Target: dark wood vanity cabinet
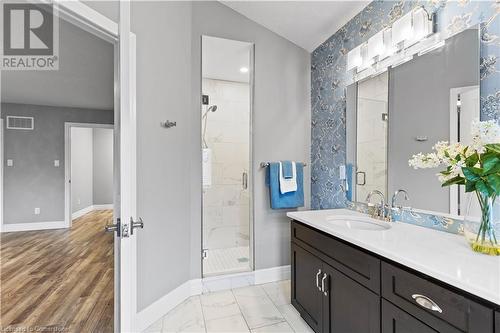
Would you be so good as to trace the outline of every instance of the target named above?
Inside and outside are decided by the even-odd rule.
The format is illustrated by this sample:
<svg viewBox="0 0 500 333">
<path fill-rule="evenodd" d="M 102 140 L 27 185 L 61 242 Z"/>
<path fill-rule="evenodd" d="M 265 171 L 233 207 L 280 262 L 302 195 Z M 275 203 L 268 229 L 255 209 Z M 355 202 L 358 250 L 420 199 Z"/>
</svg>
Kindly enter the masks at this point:
<svg viewBox="0 0 500 333">
<path fill-rule="evenodd" d="M 380 312 L 379 296 L 343 274 L 300 246 L 292 243 L 292 303 L 300 313 L 302 317 L 316 333 L 329 332 L 363 332 L 372 333 L 379 332 Z"/>
<path fill-rule="evenodd" d="M 292 267 L 293 265 L 291 284 L 292 303 L 296 309 L 300 312 L 302 317 L 316 333 L 322 332 L 322 318 L 323 296 L 319 288 L 319 281 L 322 277 L 323 264 L 321 260 L 299 246 L 292 243 L 291 250 Z"/>
<path fill-rule="evenodd" d="M 298 222 L 292 221 L 291 232 L 292 304 L 316 333 L 356 333 L 360 332 L 373 333 L 425 333 L 429 332 L 452 333 L 500 333 L 500 312 L 495 312 L 493 307 L 480 303 L 464 293 L 448 287 L 403 267 L 396 265 L 327 234 Z"/>
</svg>

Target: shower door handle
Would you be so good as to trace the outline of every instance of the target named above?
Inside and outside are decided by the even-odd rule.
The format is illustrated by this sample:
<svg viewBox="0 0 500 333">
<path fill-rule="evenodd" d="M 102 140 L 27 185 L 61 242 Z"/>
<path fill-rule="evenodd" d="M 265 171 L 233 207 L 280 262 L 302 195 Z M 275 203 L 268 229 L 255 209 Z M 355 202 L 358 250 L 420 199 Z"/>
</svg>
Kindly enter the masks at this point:
<svg viewBox="0 0 500 333">
<path fill-rule="evenodd" d="M 248 189 L 248 174 L 245 170 L 242 175 L 242 187 L 244 190 Z"/>
</svg>

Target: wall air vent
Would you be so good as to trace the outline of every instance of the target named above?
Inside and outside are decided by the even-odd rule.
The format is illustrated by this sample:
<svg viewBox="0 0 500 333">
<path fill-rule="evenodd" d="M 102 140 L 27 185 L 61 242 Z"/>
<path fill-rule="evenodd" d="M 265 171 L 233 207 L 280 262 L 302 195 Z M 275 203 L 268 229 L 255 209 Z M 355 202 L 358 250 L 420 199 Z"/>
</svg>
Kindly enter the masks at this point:
<svg viewBox="0 0 500 333">
<path fill-rule="evenodd" d="M 28 130 L 33 130 L 34 128 L 34 118 L 32 117 L 10 116 L 6 116 L 7 122 L 7 129 Z"/>
</svg>

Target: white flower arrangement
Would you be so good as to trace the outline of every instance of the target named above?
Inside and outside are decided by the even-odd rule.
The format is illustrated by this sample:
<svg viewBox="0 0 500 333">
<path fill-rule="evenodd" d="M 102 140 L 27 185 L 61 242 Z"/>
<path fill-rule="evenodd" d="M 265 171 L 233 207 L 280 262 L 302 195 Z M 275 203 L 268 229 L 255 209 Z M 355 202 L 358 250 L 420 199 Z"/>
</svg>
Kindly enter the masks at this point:
<svg viewBox="0 0 500 333">
<path fill-rule="evenodd" d="M 467 146 L 459 143 L 449 143 L 445 141 L 440 141 L 433 146 L 434 152 L 425 154 L 421 153 L 414 155 L 409 161 L 409 165 L 415 169 L 439 167 L 443 165 L 446 169 L 437 174 L 442 186 L 465 185 L 465 192 L 476 192 L 482 213 L 479 230 L 470 241 L 473 250 L 492 255 L 500 255 L 500 244 L 497 239 L 493 225 L 491 211 L 497 197 L 500 193 L 500 127 L 497 122 L 491 120 L 482 122 L 474 121 L 472 125 L 472 137 L 471 144 Z"/>
<path fill-rule="evenodd" d="M 444 186 L 449 181 L 458 177 L 464 178 L 463 168 L 469 167 L 472 168 L 480 168 L 481 159 L 475 157 L 485 153 L 489 146 L 490 150 L 493 145 L 500 144 L 500 127 L 494 120 L 488 121 L 474 121 L 472 125 L 472 143 L 468 146 L 458 143 L 450 143 L 446 141 L 439 141 L 433 147 L 434 152 L 425 154 L 421 153 L 412 156 L 408 164 L 415 169 L 434 168 L 443 166 L 448 169 L 437 174 L 439 180 Z"/>
</svg>

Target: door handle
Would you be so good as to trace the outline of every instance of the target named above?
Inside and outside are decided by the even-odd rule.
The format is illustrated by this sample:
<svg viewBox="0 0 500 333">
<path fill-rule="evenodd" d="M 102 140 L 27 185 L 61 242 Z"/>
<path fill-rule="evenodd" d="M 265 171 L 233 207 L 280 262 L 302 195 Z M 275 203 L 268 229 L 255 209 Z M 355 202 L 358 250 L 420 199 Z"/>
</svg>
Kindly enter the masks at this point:
<svg viewBox="0 0 500 333">
<path fill-rule="evenodd" d="M 130 234 L 133 235 L 134 229 L 139 229 L 137 228 L 143 229 L 144 227 L 144 223 L 141 217 L 138 218 L 138 221 L 134 221 L 132 217 L 130 219 Z"/>
<path fill-rule="evenodd" d="M 319 288 L 317 289 L 321 291 L 321 288 L 319 284 L 319 276 L 320 276 L 322 272 L 321 273 L 321 269 L 319 269 L 316 275 L 316 287 Z"/>
<path fill-rule="evenodd" d="M 121 227 L 120 218 L 117 218 L 117 223 L 115 224 L 106 225 L 104 228 L 105 232 L 116 232 L 116 236 L 119 237 L 121 236 Z"/>
<path fill-rule="evenodd" d="M 325 272 L 324 275 L 321 281 L 321 290 L 324 294 L 326 297 L 328 294 L 328 290 L 325 289 L 325 281 L 327 280 L 328 276 Z"/>
</svg>

